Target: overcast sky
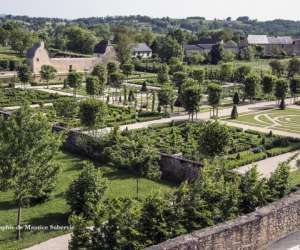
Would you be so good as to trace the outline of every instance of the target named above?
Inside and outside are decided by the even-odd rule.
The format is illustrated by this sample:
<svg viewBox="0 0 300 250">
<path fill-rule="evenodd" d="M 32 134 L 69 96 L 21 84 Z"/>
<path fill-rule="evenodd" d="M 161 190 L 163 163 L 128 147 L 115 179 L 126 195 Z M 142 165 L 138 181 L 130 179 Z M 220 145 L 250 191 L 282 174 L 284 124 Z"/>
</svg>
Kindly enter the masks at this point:
<svg viewBox="0 0 300 250">
<path fill-rule="evenodd" d="M 235 18 L 239 16 L 249 16 L 253 19 L 266 20 L 270 20 L 278 18 L 287 19 L 300 20 L 300 0 L 0 0 L 0 14 L 26 15 L 39 17 L 43 16 L 50 17 L 72 18 L 98 16 L 129 15 L 133 15 L 137 14 L 155 17 L 162 17 L 166 16 L 175 17 L 202 16 L 211 19 L 217 18 L 223 19 L 229 16 Z"/>
</svg>

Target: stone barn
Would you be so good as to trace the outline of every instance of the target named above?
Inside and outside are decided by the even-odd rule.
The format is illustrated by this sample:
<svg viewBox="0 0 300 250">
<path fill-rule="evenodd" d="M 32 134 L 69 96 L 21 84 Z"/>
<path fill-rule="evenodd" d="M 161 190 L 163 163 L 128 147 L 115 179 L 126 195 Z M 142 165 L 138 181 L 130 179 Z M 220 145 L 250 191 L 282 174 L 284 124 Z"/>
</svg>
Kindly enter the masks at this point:
<svg viewBox="0 0 300 250">
<path fill-rule="evenodd" d="M 75 70 L 79 72 L 90 72 L 96 64 L 106 64 L 111 61 L 116 61 L 116 53 L 110 41 L 103 41 L 96 45 L 93 55 L 84 57 L 80 57 L 71 54 L 66 56 L 51 57 L 48 51 L 45 47 L 44 42 L 37 43 L 31 48 L 27 52 L 27 61 L 30 66 L 33 73 L 38 75 L 43 65 L 48 65 L 52 66 L 57 70 L 58 74 L 63 74 L 67 73 L 71 70 Z"/>
</svg>

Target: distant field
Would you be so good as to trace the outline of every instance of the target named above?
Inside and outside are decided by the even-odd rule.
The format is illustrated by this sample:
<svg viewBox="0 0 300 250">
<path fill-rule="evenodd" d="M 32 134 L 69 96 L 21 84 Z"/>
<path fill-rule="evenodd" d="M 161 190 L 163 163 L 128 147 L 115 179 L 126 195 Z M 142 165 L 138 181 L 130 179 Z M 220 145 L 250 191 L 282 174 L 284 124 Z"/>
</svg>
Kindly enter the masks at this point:
<svg viewBox="0 0 300 250">
<path fill-rule="evenodd" d="M 41 225 L 67 225 L 67 221 L 69 209 L 66 203 L 64 196 L 66 190 L 74 178 L 79 175 L 80 169 L 76 168 L 76 164 L 82 161 L 83 159 L 69 154 L 61 153 L 55 158 L 63 165 L 59 176 L 55 191 L 50 200 L 45 203 L 29 208 L 24 208 L 22 211 L 22 224 Z M 115 197 L 136 197 L 136 181 L 135 177 L 123 171 L 121 171 L 108 167 L 102 167 L 104 175 L 109 181 L 107 196 L 112 198 Z M 10 250 L 21 249 L 38 243 L 67 232 L 62 231 L 54 232 L 44 231 L 32 232 L 24 232 L 23 235 L 24 239 L 19 242 L 15 241 L 15 231 L 0 231 L 0 249 Z M 15 225 L 17 212 L 12 201 L 13 196 L 12 192 L 0 192 L 0 225 Z M 139 189 L 139 197 L 144 197 L 152 192 L 160 190 L 163 192 L 171 192 L 176 187 L 166 182 L 155 182 L 145 179 L 141 179 Z"/>
<path fill-rule="evenodd" d="M 26 59 L 22 56 L 21 56 L 14 51 L 8 47 L 0 47 L 0 60 L 20 60 L 20 61 L 24 59 Z"/>
</svg>

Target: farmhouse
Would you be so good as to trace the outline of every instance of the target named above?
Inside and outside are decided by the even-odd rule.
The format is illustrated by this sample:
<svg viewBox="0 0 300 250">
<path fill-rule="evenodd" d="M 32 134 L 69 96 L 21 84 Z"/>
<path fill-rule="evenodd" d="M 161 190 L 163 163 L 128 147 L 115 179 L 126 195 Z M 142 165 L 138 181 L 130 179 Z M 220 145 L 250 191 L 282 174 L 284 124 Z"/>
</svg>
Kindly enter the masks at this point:
<svg viewBox="0 0 300 250">
<path fill-rule="evenodd" d="M 132 53 L 133 57 L 144 58 L 151 58 L 152 56 L 152 49 L 145 43 L 137 43 L 139 44 L 135 44 L 132 49 Z"/>
<path fill-rule="evenodd" d="M 91 56 L 82 57 L 75 54 L 64 54 L 64 55 L 57 53 L 55 57 L 50 57 L 48 50 L 45 47 L 44 42 L 37 43 L 31 48 L 27 52 L 27 62 L 30 66 L 33 73 L 38 75 L 43 65 L 51 65 L 61 74 L 67 73 L 71 70 L 75 70 L 79 72 L 90 72 L 96 64 L 105 64 L 111 61 L 116 61 L 116 53 L 113 47 L 109 41 L 103 41 L 96 45 L 94 50 L 94 54 Z"/>
<path fill-rule="evenodd" d="M 295 39 L 289 36 L 277 36 L 257 35 L 248 35 L 248 37 L 241 43 L 241 47 L 252 46 L 259 46 L 262 48 L 262 52 L 264 56 L 285 55 L 290 55 L 288 56 L 296 55 L 300 55 L 300 39 Z"/>
<path fill-rule="evenodd" d="M 225 43 L 222 41 L 214 39 L 202 39 L 198 41 L 193 43 L 194 44 L 187 44 L 183 46 L 184 48 L 185 54 L 188 58 L 191 54 L 196 53 L 208 53 L 211 51 L 212 47 L 218 43 L 223 43 L 223 44 L 225 51 L 239 52 L 238 51 L 239 49 L 237 44 L 235 42 L 231 41 L 225 42 Z"/>
</svg>

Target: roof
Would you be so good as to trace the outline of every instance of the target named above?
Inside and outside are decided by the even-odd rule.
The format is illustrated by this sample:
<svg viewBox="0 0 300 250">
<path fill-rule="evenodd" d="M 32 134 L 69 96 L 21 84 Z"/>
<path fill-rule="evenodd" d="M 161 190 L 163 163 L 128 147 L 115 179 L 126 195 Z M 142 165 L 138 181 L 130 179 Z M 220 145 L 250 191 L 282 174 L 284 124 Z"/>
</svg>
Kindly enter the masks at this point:
<svg viewBox="0 0 300 250">
<path fill-rule="evenodd" d="M 195 44 L 199 45 L 200 44 L 215 44 L 219 42 L 220 42 L 222 41 L 218 39 L 208 38 L 203 38 L 197 41 L 192 43 L 192 44 L 196 45 Z"/>
<path fill-rule="evenodd" d="M 288 36 L 276 36 L 258 35 L 248 35 L 247 42 L 248 40 L 248 44 L 262 44 L 260 45 L 268 44 L 272 44 L 276 45 L 278 44 L 282 45 L 287 44 L 292 44 L 293 42 L 293 41 L 292 37 Z"/>
<path fill-rule="evenodd" d="M 110 40 L 103 40 L 95 46 L 94 51 L 95 54 L 103 54 L 105 53 L 108 46 L 111 46 L 111 44 Z"/>
<path fill-rule="evenodd" d="M 152 52 L 152 49 L 145 43 L 139 43 L 134 45 L 132 50 L 134 51 L 132 52 Z"/>
<path fill-rule="evenodd" d="M 293 40 L 292 37 L 288 36 L 282 36 L 280 37 L 268 37 L 269 44 L 293 44 Z"/>
<path fill-rule="evenodd" d="M 42 43 L 38 42 L 40 43 L 35 43 L 31 48 L 27 50 L 26 57 L 29 58 L 34 58 L 36 52 L 42 45 Z"/>
<path fill-rule="evenodd" d="M 269 41 L 267 35 L 248 35 L 247 42 L 248 40 L 248 44 L 269 44 Z"/>
</svg>

